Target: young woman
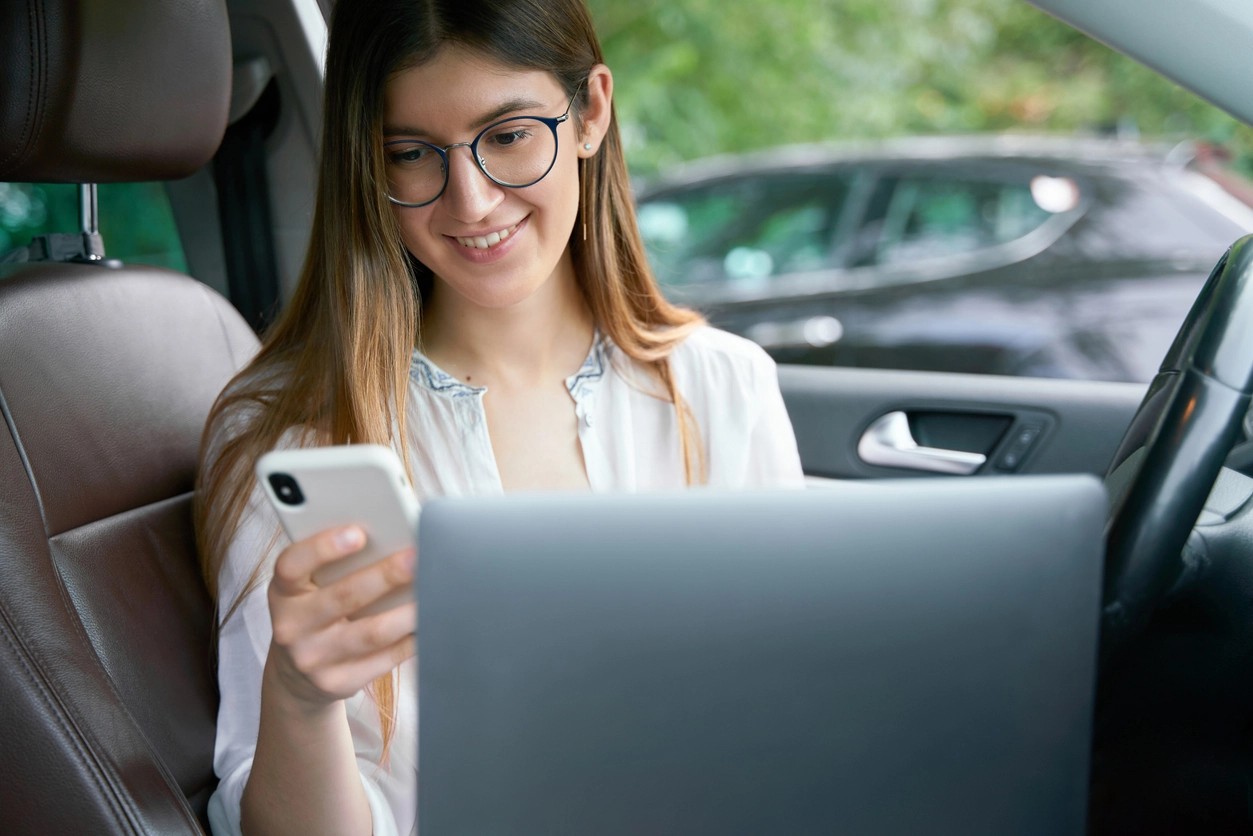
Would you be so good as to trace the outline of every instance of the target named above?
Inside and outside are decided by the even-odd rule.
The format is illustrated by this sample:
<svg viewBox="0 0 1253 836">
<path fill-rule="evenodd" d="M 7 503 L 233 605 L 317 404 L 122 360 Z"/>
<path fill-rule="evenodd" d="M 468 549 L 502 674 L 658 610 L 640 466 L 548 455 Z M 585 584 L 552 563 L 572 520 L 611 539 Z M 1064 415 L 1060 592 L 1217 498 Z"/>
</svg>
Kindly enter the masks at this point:
<svg viewBox="0 0 1253 836">
<path fill-rule="evenodd" d="M 276 446 L 378 442 L 400 451 L 420 497 L 533 489 L 645 490 L 704 484 L 731 487 L 801 485 L 800 463 L 771 360 L 753 344 L 706 326 L 697 314 L 666 303 L 651 277 L 633 215 L 628 178 L 612 105 L 613 83 L 582 0 L 374 0 L 335 5 L 327 60 L 323 144 L 312 239 L 299 288 L 259 354 L 220 397 L 207 426 L 197 520 L 206 577 L 220 602 L 219 674 L 222 697 L 215 765 L 221 781 L 209 808 L 215 832 L 385 834 L 413 832 L 416 806 L 416 698 L 409 690 L 416 649 L 413 606 L 353 620 L 358 609 L 412 580 L 415 555 L 404 552 L 322 588 L 310 579 L 316 567 L 351 553 L 363 542 L 354 527 L 287 544 L 251 473 L 257 457 Z"/>
</svg>

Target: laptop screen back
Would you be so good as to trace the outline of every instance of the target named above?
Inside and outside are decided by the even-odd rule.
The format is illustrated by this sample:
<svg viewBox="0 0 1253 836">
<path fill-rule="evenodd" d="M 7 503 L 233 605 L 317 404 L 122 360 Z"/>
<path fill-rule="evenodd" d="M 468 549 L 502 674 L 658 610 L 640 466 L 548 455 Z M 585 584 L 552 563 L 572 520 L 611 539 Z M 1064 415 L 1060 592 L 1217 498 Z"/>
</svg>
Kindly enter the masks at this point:
<svg viewBox="0 0 1253 836">
<path fill-rule="evenodd" d="M 1105 501 L 1097 481 L 1079 476 L 847 485 L 835 490 L 606 496 L 539 495 L 433 501 L 424 508 L 419 534 L 419 824 L 422 833 L 664 834 L 799 833 L 1081 834 L 1084 820 Z"/>
</svg>

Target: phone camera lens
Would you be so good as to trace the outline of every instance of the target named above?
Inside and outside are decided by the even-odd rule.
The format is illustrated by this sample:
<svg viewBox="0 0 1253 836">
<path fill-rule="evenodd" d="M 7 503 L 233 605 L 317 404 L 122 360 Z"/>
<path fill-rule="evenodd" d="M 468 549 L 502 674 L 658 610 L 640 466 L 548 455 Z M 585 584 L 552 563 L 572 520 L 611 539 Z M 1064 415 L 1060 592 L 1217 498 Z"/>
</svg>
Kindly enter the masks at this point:
<svg viewBox="0 0 1253 836">
<path fill-rule="evenodd" d="M 297 482 L 291 475 L 284 473 L 274 473 L 268 477 L 270 484 L 281 503 L 294 506 L 302 504 L 304 500 L 303 494 Z"/>
</svg>

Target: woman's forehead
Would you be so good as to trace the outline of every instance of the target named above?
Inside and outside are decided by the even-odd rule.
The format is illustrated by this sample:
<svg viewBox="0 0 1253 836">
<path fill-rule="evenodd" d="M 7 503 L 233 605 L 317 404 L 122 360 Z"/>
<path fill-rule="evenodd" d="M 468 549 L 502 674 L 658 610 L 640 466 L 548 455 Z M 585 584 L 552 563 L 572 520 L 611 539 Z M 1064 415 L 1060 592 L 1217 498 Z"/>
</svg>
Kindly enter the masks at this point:
<svg viewBox="0 0 1253 836">
<path fill-rule="evenodd" d="M 384 114 L 385 134 L 458 135 L 515 112 L 530 110 L 538 113 L 565 104 L 564 90 L 553 74 L 543 70 L 521 69 L 507 65 L 483 54 L 459 47 L 444 47 L 430 60 L 398 72 L 386 84 Z"/>
</svg>

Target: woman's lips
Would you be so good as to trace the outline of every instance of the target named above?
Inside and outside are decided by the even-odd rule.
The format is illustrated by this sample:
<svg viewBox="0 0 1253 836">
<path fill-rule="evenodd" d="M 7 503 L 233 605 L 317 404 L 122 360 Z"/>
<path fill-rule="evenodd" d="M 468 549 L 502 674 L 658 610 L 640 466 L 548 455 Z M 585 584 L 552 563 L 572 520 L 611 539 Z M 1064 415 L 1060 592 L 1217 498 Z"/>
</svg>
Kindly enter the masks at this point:
<svg viewBox="0 0 1253 836">
<path fill-rule="evenodd" d="M 474 264 L 489 264 L 503 258 L 512 250 L 527 226 L 529 219 L 529 215 L 512 226 L 483 236 L 462 237 L 446 236 L 446 239 L 453 250 L 464 259 Z"/>
<path fill-rule="evenodd" d="M 484 236 L 466 237 L 455 237 L 456 242 L 463 247 L 484 250 L 490 249 L 506 239 L 517 230 L 520 222 L 508 228 L 492 232 Z"/>
</svg>

